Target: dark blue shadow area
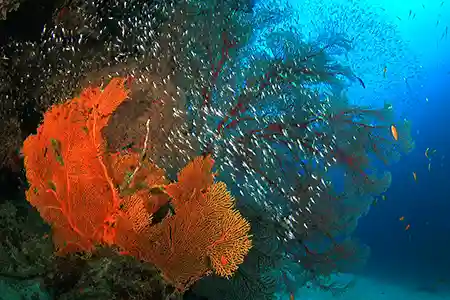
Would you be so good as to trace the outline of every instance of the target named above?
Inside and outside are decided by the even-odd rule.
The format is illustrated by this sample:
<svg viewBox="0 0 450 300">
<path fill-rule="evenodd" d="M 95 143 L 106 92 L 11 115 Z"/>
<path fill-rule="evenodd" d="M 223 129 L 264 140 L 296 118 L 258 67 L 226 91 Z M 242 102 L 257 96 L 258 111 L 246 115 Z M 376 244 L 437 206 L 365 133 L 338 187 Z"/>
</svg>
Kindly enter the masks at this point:
<svg viewBox="0 0 450 300">
<path fill-rule="evenodd" d="M 377 206 L 372 207 L 368 215 L 360 220 L 359 228 L 356 233 L 360 240 L 369 245 L 372 251 L 366 271 L 386 280 L 403 281 L 413 281 L 418 285 L 431 286 L 437 284 L 450 286 L 450 146 L 449 105 L 450 88 L 446 87 L 446 82 L 450 81 L 450 76 L 430 78 L 431 85 L 426 88 L 429 93 L 424 94 L 423 100 L 408 109 L 408 116 L 413 125 L 412 131 L 416 146 L 415 150 L 391 168 L 393 179 L 391 188 L 386 192 L 386 201 L 378 202 Z M 436 153 L 432 155 L 430 161 L 425 155 L 426 148 L 436 149 Z M 416 172 L 418 181 L 414 181 L 412 172 Z M 424 101 L 426 97 L 430 98 L 429 102 Z M 409 230 L 404 230 L 409 223 Z M 431 169 L 427 170 L 430 162 Z M 404 220 L 399 219 L 403 216 Z"/>
</svg>

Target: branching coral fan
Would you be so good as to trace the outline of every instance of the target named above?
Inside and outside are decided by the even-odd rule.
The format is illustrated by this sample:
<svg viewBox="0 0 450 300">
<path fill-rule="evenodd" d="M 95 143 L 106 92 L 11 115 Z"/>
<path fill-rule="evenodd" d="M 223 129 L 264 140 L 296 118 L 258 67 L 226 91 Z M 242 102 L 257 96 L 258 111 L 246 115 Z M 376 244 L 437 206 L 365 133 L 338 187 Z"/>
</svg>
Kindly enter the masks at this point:
<svg viewBox="0 0 450 300">
<path fill-rule="evenodd" d="M 225 184 L 221 182 L 213 183 L 213 176 L 211 170 L 213 163 L 212 159 L 208 157 L 199 157 L 185 167 L 178 175 L 178 182 L 166 186 L 166 192 L 172 199 L 175 215 L 169 217 L 159 224 L 142 228 L 143 236 L 152 238 L 138 240 L 139 245 L 138 249 L 147 249 L 140 256 L 145 260 L 154 262 L 163 272 L 178 288 L 183 289 L 204 275 L 210 273 L 212 267 L 219 276 L 230 277 L 243 261 L 251 246 L 247 233 L 250 228 L 249 223 L 241 217 L 240 213 L 233 209 L 234 200 L 227 191 Z"/>
<path fill-rule="evenodd" d="M 96 244 L 117 245 L 125 252 L 154 264 L 161 270 L 166 279 L 175 285 L 179 290 L 183 290 L 198 279 L 214 270 L 219 276 L 230 277 L 241 263 L 251 247 L 249 236 L 250 225 L 234 207 L 234 200 L 228 192 L 224 183 L 215 183 L 212 169 L 214 161 L 209 157 L 197 157 L 179 173 L 178 182 L 167 184 L 163 171 L 148 161 L 141 162 L 139 153 L 107 153 L 101 130 L 107 123 L 111 114 L 127 97 L 124 79 L 114 79 L 102 90 L 98 88 L 87 88 L 79 97 L 60 105 L 55 105 L 45 114 L 43 124 L 39 127 L 36 135 L 28 137 L 24 143 L 25 165 L 30 188 L 27 192 L 27 200 L 39 210 L 42 217 L 52 226 L 54 243 L 61 254 L 76 251 L 93 251 Z M 163 219 L 160 223 L 152 224 L 153 214 L 170 201 L 176 213 Z M 129 185 L 122 185 L 130 180 Z"/>
<path fill-rule="evenodd" d="M 31 186 L 27 192 L 27 200 L 38 209 L 42 217 L 52 225 L 55 245 L 62 251 L 87 250 L 92 250 L 95 243 L 103 243 L 112 244 L 114 240 L 114 230 L 106 224 L 113 218 L 119 206 L 119 196 L 108 173 L 104 158 L 104 143 L 100 131 L 107 123 L 110 115 L 127 97 L 123 79 L 114 79 L 102 90 L 98 88 L 88 88 L 79 97 L 60 105 L 55 105 L 45 114 L 43 123 L 38 129 L 37 134 L 29 137 L 24 142 L 23 148 L 27 178 Z"/>
<path fill-rule="evenodd" d="M 124 198 L 121 207 L 122 217 L 116 228 L 124 234 L 117 235 L 116 244 L 127 250 L 129 254 L 154 264 L 161 270 L 165 278 L 180 290 L 184 290 L 197 280 L 213 271 L 220 276 L 229 277 L 235 272 L 246 256 L 252 245 L 248 235 L 250 225 L 234 207 L 234 200 L 228 192 L 223 182 L 214 183 L 214 176 L 212 172 L 213 160 L 209 156 L 195 158 L 179 173 L 177 182 L 165 185 L 163 180 L 153 185 L 153 189 L 160 188 L 158 192 L 148 193 L 148 190 L 140 190 L 130 196 Z M 165 218 L 162 222 L 152 225 L 150 210 L 155 212 L 154 204 L 163 205 L 170 201 L 176 214 Z M 125 177 L 128 170 L 132 170 L 135 164 L 132 159 L 125 159 L 130 164 L 128 168 L 122 162 L 114 166 L 114 177 L 118 179 Z M 139 179 L 134 179 L 135 185 L 130 186 L 132 190 L 142 184 Z M 145 172 L 141 172 L 137 174 L 138 178 Z M 157 174 L 153 171 L 149 173 Z M 151 185 L 146 181 L 146 185 Z"/>
</svg>

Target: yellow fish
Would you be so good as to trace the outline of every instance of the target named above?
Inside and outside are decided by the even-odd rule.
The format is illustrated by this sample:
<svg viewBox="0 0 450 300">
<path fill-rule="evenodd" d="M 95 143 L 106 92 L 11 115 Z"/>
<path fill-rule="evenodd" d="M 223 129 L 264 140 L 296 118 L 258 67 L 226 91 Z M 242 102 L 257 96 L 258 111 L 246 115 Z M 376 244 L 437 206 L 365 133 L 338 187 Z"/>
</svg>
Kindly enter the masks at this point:
<svg viewBox="0 0 450 300">
<path fill-rule="evenodd" d="M 391 128 L 391 133 L 393 137 L 397 142 L 398 139 L 398 132 L 396 127 L 394 126 L 396 125 L 391 125 L 390 130 Z"/>
</svg>

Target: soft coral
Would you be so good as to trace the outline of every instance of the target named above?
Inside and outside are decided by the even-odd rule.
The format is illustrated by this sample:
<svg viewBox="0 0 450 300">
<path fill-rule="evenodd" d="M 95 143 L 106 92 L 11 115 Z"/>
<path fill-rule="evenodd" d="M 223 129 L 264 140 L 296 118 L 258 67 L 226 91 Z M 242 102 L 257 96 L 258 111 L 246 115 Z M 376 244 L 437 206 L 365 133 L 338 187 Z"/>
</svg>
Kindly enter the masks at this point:
<svg viewBox="0 0 450 300">
<path fill-rule="evenodd" d="M 102 90 L 98 88 L 87 88 L 80 97 L 59 105 L 54 105 L 44 116 L 43 124 L 39 127 L 36 135 L 29 136 L 24 142 L 23 151 L 25 158 L 26 175 L 30 185 L 27 195 L 28 201 L 39 210 L 41 215 L 53 228 L 55 245 L 62 251 L 89 250 L 98 242 L 114 243 L 114 231 L 112 227 L 119 204 L 119 196 L 105 164 L 105 144 L 100 132 L 107 123 L 111 114 L 127 97 L 127 92 L 124 87 L 125 79 L 114 79 Z"/>
</svg>

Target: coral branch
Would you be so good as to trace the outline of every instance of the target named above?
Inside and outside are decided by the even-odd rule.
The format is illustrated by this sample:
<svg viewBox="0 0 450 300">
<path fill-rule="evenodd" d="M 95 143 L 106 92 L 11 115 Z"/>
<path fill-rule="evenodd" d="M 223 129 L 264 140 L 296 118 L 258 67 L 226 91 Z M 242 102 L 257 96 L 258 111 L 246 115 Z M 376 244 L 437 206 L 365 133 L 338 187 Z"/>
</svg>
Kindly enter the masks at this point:
<svg viewBox="0 0 450 300">
<path fill-rule="evenodd" d="M 167 217 L 160 223 L 140 229 L 141 234 L 137 241 L 135 253 L 140 259 L 151 262 L 161 269 L 166 279 L 173 283 L 180 290 L 184 290 L 200 278 L 214 271 L 220 276 L 229 277 L 236 271 L 251 247 L 249 236 L 250 225 L 234 207 L 234 200 L 228 192 L 224 183 L 213 183 L 212 165 L 214 161 L 209 157 L 200 157 L 195 159 L 184 168 L 178 175 L 178 182 L 167 185 L 164 191 L 172 198 L 171 202 L 174 208 L 175 214 Z M 141 198 L 141 203 L 146 202 L 145 198 Z"/>
<path fill-rule="evenodd" d="M 123 184 L 120 188 L 120 192 L 127 188 L 129 187 L 129 186 L 136 174 L 138 172 L 142 165 L 142 161 L 145 157 L 145 153 L 147 152 L 148 143 L 150 128 L 150 120 L 149 118 L 146 122 L 146 134 L 144 143 L 143 147 L 138 164 L 133 171 L 131 175 L 127 177 Z"/>
<path fill-rule="evenodd" d="M 112 227 L 115 219 L 115 212 L 119 206 L 119 196 L 105 164 L 104 142 L 99 131 L 106 125 L 111 114 L 127 97 L 127 92 L 124 88 L 124 79 L 112 79 L 102 92 L 99 88 L 87 88 L 79 97 L 60 105 L 55 105 L 45 114 L 43 124 L 39 127 L 36 135 L 30 136 L 24 142 L 23 149 L 27 178 L 30 184 L 27 194 L 28 201 L 38 209 L 44 219 L 52 225 L 54 233 L 54 241 L 59 251 L 91 250 L 96 243 L 113 243 L 115 231 Z M 68 244 L 77 246 L 73 249 L 65 249 Z M 52 207 L 57 209 L 48 210 Z"/>
</svg>

